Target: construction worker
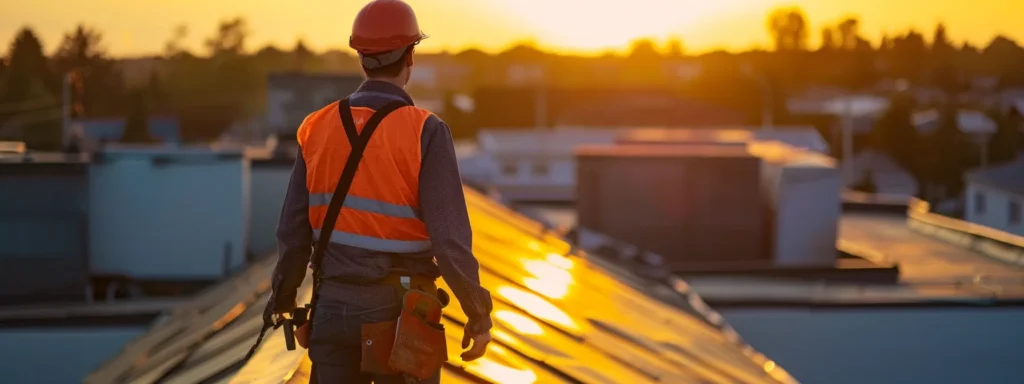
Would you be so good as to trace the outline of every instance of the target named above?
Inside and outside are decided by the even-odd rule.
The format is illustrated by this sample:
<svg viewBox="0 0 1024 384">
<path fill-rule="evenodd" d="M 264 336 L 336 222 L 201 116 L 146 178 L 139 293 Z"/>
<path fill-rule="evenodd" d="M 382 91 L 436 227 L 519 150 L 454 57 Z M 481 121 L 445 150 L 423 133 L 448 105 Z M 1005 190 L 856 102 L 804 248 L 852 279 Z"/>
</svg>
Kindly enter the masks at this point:
<svg viewBox="0 0 1024 384">
<path fill-rule="evenodd" d="M 358 52 L 367 79 L 347 100 L 348 110 L 341 110 L 342 102 L 333 103 L 309 115 L 298 129 L 299 152 L 291 176 L 277 232 L 280 256 L 273 276 L 271 306 L 276 314 L 288 313 L 296 307 L 296 292 L 304 277 L 315 239 L 329 232 L 322 226 L 329 202 L 351 152 L 353 136 L 343 127 L 343 116 L 350 112 L 355 126 L 363 128 L 377 111 L 397 102 L 406 104 L 381 119 L 368 143 L 324 252 L 318 291 L 310 321 L 309 356 L 313 364 L 313 381 L 328 383 L 405 383 L 403 376 L 361 373 L 361 325 L 397 319 L 401 310 L 396 275 L 412 276 L 413 285 L 431 286 L 436 278 L 443 277 L 469 318 L 464 328 L 462 360 L 469 361 L 482 357 L 491 339 L 491 294 L 479 283 L 479 265 L 472 252 L 472 234 L 450 129 L 439 117 L 417 106 L 404 90 L 413 68 L 415 47 L 424 37 L 412 8 L 401 0 L 373 0 L 356 15 L 349 45 Z M 440 368 L 435 375 L 421 383 L 438 383 Z"/>
</svg>

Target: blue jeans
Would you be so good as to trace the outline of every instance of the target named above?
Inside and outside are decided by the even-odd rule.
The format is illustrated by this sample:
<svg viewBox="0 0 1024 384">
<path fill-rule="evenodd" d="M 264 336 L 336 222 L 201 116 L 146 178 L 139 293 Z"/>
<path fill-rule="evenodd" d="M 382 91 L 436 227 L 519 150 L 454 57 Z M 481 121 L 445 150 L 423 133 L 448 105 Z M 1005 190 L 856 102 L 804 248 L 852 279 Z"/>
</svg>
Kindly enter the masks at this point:
<svg viewBox="0 0 1024 384">
<path fill-rule="evenodd" d="M 312 378 L 318 384 L 333 384 L 337 383 L 354 384 L 406 384 L 402 375 L 374 375 L 360 372 L 361 350 L 361 324 L 383 322 L 397 319 L 401 309 L 397 299 L 392 303 L 381 307 L 367 308 L 319 297 L 312 321 L 309 350 L 309 357 L 313 363 Z M 434 377 L 416 382 L 420 384 L 440 384 L 440 370 Z"/>
</svg>

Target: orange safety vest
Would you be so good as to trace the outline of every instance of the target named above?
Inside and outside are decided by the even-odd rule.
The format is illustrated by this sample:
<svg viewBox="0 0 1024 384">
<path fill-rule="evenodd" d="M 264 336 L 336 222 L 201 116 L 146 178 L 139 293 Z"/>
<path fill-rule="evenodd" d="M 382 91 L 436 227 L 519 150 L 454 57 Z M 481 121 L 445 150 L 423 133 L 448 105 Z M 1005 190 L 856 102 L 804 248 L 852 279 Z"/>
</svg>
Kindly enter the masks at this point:
<svg viewBox="0 0 1024 384">
<path fill-rule="evenodd" d="M 430 112 L 413 106 L 404 106 L 394 111 L 382 120 L 369 142 L 330 237 L 331 242 L 377 251 L 399 253 L 412 253 L 430 250 L 431 244 L 425 225 L 419 217 L 419 178 L 421 163 L 421 132 Z M 340 118 L 338 102 L 332 104 L 307 116 L 297 131 L 297 138 L 307 170 L 306 185 L 309 192 L 309 218 L 315 238 L 319 238 L 330 201 L 351 150 L 351 146 Z M 363 128 L 375 111 L 365 107 L 350 107 L 357 132 L 362 132 Z"/>
</svg>

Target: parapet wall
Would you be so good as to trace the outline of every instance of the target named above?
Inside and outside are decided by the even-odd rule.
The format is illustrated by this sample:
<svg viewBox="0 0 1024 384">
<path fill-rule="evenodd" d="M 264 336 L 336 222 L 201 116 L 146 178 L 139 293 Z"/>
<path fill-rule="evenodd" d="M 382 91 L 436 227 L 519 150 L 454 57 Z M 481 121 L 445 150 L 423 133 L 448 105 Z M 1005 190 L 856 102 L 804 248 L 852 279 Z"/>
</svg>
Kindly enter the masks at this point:
<svg viewBox="0 0 1024 384">
<path fill-rule="evenodd" d="M 931 212 L 929 203 L 913 197 L 903 196 L 870 194 L 845 190 L 843 194 L 843 209 L 849 211 L 906 214 L 908 228 L 917 232 L 976 252 L 1012 265 L 1024 266 L 1024 237 L 977 224 Z"/>
</svg>

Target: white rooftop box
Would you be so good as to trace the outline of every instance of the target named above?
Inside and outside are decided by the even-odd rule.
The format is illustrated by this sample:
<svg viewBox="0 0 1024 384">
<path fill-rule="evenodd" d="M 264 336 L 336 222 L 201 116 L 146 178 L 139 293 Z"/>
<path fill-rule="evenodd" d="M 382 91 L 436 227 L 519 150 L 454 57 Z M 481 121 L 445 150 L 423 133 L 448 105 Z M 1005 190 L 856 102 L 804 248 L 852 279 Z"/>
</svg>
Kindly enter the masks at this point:
<svg viewBox="0 0 1024 384">
<path fill-rule="evenodd" d="M 214 279 L 222 277 L 244 263 L 248 242 L 250 206 L 250 162 L 241 149 L 219 150 L 207 148 L 135 147 L 109 147 L 96 154 L 90 169 L 89 196 L 90 205 L 89 234 L 90 267 L 92 273 L 123 275 L 138 279 Z"/>
</svg>

